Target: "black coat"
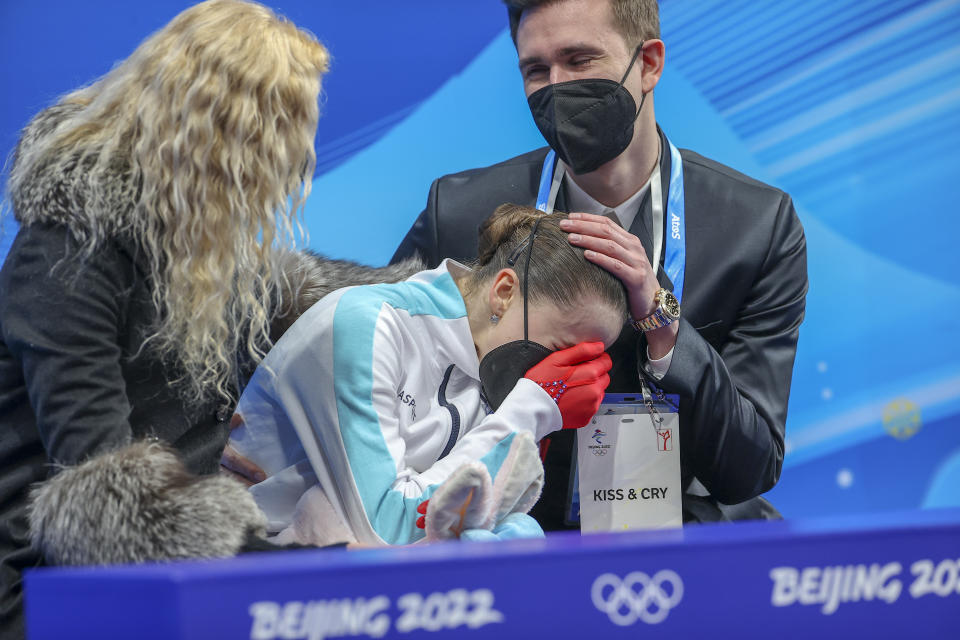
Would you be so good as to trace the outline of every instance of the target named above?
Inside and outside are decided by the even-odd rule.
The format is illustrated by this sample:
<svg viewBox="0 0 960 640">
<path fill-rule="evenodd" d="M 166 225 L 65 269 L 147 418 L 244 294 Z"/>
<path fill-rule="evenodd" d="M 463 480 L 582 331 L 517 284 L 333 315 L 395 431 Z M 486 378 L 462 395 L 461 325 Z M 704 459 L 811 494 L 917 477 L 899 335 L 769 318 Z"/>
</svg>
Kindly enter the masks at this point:
<svg viewBox="0 0 960 640">
<path fill-rule="evenodd" d="M 198 478 L 186 481 L 175 468 L 201 475 L 216 472 L 228 434 L 224 403 L 215 397 L 188 404 L 176 385 L 183 370 L 163 360 L 143 342 L 157 328 L 159 317 L 151 298 L 150 268 L 139 241 L 116 234 L 103 240 L 89 257 L 80 256 L 82 249 L 76 239 L 90 221 L 86 206 L 93 199 L 118 220 L 133 214 L 139 187 L 122 156 L 113 159 L 111 174 L 97 176 L 95 185 L 82 152 L 75 152 L 74 163 L 41 162 L 11 182 L 10 199 L 21 227 L 0 271 L 0 639 L 23 637 L 20 570 L 41 563 L 40 555 L 32 549 L 26 513 L 29 485 L 49 477 L 58 465 L 73 465 L 93 457 L 86 473 L 59 475 L 59 486 L 34 503 L 36 513 L 51 515 L 40 544 L 55 558 L 93 557 L 57 548 L 58 543 L 75 551 L 93 538 L 105 540 L 97 520 L 73 517 L 89 505 L 129 515 L 149 507 L 152 518 L 131 518 L 137 525 L 113 536 L 110 552 L 95 557 L 159 560 L 185 556 L 219 557 L 252 548 L 238 545 L 262 515 L 252 501 L 237 500 L 236 485 Z M 345 286 L 398 281 L 424 268 L 416 261 L 379 269 L 324 258 L 308 252 L 285 251 L 275 256 L 284 277 L 276 299 L 284 302 L 272 315 L 271 334 L 274 340 L 307 308 L 329 292 Z M 83 106 L 63 102 L 39 113 L 23 131 L 14 156 L 11 175 L 15 175 L 21 152 L 45 140 L 63 119 Z M 179 460 L 170 461 L 165 448 L 133 446 L 117 453 L 118 445 L 152 435 L 178 452 Z M 238 385 L 252 372 L 253 363 L 242 347 L 238 357 Z M 172 494 L 196 498 L 199 484 L 208 501 L 199 501 L 204 516 Z M 192 523 L 180 532 L 197 538 L 188 542 L 167 533 L 186 520 Z M 133 467 L 113 472 L 114 453 L 129 461 L 138 460 Z M 68 496 L 72 509 L 64 509 L 59 495 Z M 162 506 L 156 505 L 159 490 L 166 491 Z M 137 539 L 163 537 L 141 546 Z M 86 527 L 97 527 L 97 536 L 87 533 Z M 82 487 L 68 480 L 83 477 Z"/>
<path fill-rule="evenodd" d="M 732 505 L 752 499 L 773 487 L 779 479 L 784 455 L 785 419 L 799 327 L 804 316 L 807 281 L 805 236 L 789 195 L 688 150 L 682 150 L 685 193 L 686 269 L 680 326 L 671 366 L 657 386 L 680 395 L 681 475 L 685 488 L 696 476 L 718 502 Z M 477 227 L 498 205 L 507 202 L 534 206 L 546 147 L 486 168 L 445 176 L 432 183 L 427 205 L 398 248 L 393 260 L 419 253 L 431 267 L 446 257 L 469 261 L 477 256 Z M 547 529 L 562 528 L 573 450 L 573 433 L 561 432 L 552 435 L 545 462 L 547 480 L 543 496 L 533 513 Z M 647 350 L 642 335 L 627 327 L 610 351 L 614 364 L 609 392 L 636 392 Z M 702 501 L 684 495 L 685 520 L 736 518 L 736 511 L 722 507 L 704 510 Z M 652 260 L 649 226 L 652 218 L 649 191 L 630 231 L 640 238 Z M 660 161 L 665 211 L 670 172 L 670 153 L 663 153 Z M 555 209 L 566 210 L 562 188 Z"/>
<path fill-rule="evenodd" d="M 201 475 L 216 472 L 228 432 L 220 402 L 186 403 L 174 384 L 181 372 L 140 347 L 157 323 L 146 266 L 135 242 L 109 239 L 87 260 L 77 261 L 78 246 L 65 226 L 56 223 L 35 222 L 21 227 L 0 273 L 0 589 L 0 639 L 23 637 L 20 572 L 41 562 L 39 554 L 31 548 L 26 512 L 28 487 L 48 477 L 56 464 L 73 465 L 132 440 L 153 436 L 173 447 L 190 472 Z M 286 303 L 271 323 L 274 340 L 308 307 L 328 293 L 344 286 L 398 281 L 424 268 L 415 261 L 380 270 L 291 250 L 277 257 L 288 287 L 280 296 Z M 246 531 L 250 516 L 228 490 L 210 504 L 211 512 L 185 530 L 185 534 L 203 531 L 204 543 L 185 545 L 201 556 L 223 556 L 237 530 Z M 85 486 L 66 490 L 72 500 L 84 503 L 84 491 L 106 492 L 122 480 L 126 490 L 115 495 L 116 509 L 138 509 L 141 495 L 134 490 L 142 480 L 150 493 L 167 486 L 168 463 L 153 476 L 148 472 L 107 474 L 99 488 L 87 473 Z M 168 539 L 169 549 L 140 546 L 130 550 L 120 542 L 112 556 L 126 558 L 149 551 L 181 553 L 183 540 Z M 168 496 L 170 522 L 181 522 L 193 512 Z M 85 523 L 60 522 L 57 526 L 83 539 Z M 241 383 L 253 365 L 239 353 Z M 240 551 L 263 550 L 256 539 L 251 537 Z M 140 466 L 157 464 L 149 455 L 142 455 Z M 58 505 L 47 505 L 41 511 L 57 511 Z M 215 506 L 229 500 L 228 510 Z M 158 521 L 156 530 L 171 528 Z"/>
<path fill-rule="evenodd" d="M 156 313 L 150 298 L 149 283 L 132 247 L 118 241 L 109 241 L 81 266 L 75 260 L 78 248 L 64 225 L 35 223 L 20 229 L 0 273 L 0 514 L 0 638 L 21 636 L 20 571 L 40 563 L 39 555 L 31 548 L 26 517 L 27 492 L 30 484 L 46 479 L 53 463 L 72 465 L 135 438 L 154 436 L 176 448 L 191 471 L 202 474 L 215 472 L 228 434 L 226 423 L 218 419 L 216 403 L 189 407 L 169 383 L 179 375 L 146 350 L 137 354 L 144 339 L 155 325 Z"/>
</svg>

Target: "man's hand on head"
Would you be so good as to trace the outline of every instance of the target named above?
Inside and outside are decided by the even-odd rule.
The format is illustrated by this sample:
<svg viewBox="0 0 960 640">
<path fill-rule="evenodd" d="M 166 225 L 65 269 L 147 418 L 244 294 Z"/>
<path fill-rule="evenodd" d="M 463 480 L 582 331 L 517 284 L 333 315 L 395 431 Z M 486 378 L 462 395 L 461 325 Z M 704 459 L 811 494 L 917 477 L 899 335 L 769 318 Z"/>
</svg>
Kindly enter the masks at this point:
<svg viewBox="0 0 960 640">
<path fill-rule="evenodd" d="M 560 222 L 561 228 L 569 234 L 568 238 L 571 244 L 583 248 L 587 259 L 607 270 L 623 282 L 628 294 L 631 315 L 636 319 L 642 319 L 655 312 L 657 305 L 653 296 L 660 287 L 643 245 L 639 238 L 625 230 L 608 217 L 575 212 Z"/>
<path fill-rule="evenodd" d="M 574 212 L 560 222 L 561 228 L 569 234 L 568 238 L 571 244 L 583 248 L 587 259 L 610 272 L 622 281 L 627 291 L 631 316 L 638 320 L 653 314 L 657 308 L 655 294 L 660 287 L 655 271 L 651 266 L 642 241 L 607 217 L 586 213 Z M 675 345 L 679 323 L 674 322 L 664 327 L 647 333 L 649 356 L 654 359 L 662 358 Z"/>
</svg>

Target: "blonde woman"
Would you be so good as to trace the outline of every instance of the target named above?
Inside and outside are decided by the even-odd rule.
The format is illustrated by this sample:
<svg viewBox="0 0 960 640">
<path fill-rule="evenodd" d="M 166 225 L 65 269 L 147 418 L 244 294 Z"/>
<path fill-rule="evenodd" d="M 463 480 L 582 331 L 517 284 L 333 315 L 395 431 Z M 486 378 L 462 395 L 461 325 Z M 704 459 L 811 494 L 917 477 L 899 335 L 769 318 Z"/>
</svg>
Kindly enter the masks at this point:
<svg viewBox="0 0 960 640">
<path fill-rule="evenodd" d="M 318 118 L 318 94 L 330 57 L 316 38 L 259 4 L 234 0 L 210 0 L 183 11 L 105 76 L 67 95 L 35 117 L 25 129 L 13 158 L 6 190 L 20 228 L 0 275 L 0 636 L 20 635 L 20 570 L 40 562 L 30 545 L 27 523 L 28 486 L 46 478 L 52 463 L 69 466 L 148 435 L 165 444 L 140 445 L 76 480 L 95 497 L 97 478 L 112 482 L 113 497 L 123 500 L 137 491 L 138 471 L 155 471 L 175 485 L 159 497 L 176 501 L 182 479 L 215 471 L 228 433 L 222 418 L 229 415 L 238 394 L 238 379 L 261 358 L 270 344 L 270 328 L 285 285 L 278 248 L 294 244 L 299 234 L 297 212 L 308 193 L 315 162 L 313 144 Z M 40 549 L 50 562 L 88 563 L 236 553 L 246 532 L 262 529 L 262 517 L 244 490 L 227 479 L 214 477 L 191 489 L 181 516 L 194 521 L 155 530 L 155 539 L 138 539 L 137 526 L 153 526 L 149 512 L 140 523 L 92 502 L 84 504 L 65 484 L 42 492 L 31 516 Z M 186 540 L 166 538 L 173 531 L 190 531 Z"/>
</svg>

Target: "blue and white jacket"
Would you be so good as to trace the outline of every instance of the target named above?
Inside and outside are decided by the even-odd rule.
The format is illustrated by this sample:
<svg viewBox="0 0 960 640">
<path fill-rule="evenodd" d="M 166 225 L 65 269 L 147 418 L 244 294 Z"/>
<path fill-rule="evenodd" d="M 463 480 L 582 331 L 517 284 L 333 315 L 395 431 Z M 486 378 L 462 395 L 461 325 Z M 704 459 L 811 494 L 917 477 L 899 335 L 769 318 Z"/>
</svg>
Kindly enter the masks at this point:
<svg viewBox="0 0 960 640">
<path fill-rule="evenodd" d="M 233 431 L 231 445 L 263 469 L 269 478 L 250 489 L 268 518 L 270 531 L 278 532 L 290 526 L 298 499 L 318 483 L 341 519 L 361 544 L 405 544 L 417 541 L 425 534 L 415 526 L 418 506 L 463 463 L 481 460 L 494 480 L 516 432 L 529 431 L 536 441 L 561 426 L 561 415 L 554 401 L 536 383 L 522 378 L 497 411 L 491 412 L 481 397 L 478 360 L 463 299 L 451 273 L 466 273 L 466 267 L 447 259 L 435 269 L 419 273 L 400 283 L 345 288 L 330 294 L 304 313 L 269 352 L 246 388 L 237 407 L 245 425 Z"/>
</svg>

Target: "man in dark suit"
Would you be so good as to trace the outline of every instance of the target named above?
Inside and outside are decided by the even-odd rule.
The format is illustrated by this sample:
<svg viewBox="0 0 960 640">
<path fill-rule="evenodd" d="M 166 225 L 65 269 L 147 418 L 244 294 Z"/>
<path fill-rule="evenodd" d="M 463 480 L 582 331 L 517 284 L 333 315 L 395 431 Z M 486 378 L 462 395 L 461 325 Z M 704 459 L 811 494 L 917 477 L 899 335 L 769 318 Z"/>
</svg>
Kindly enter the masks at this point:
<svg viewBox="0 0 960 640">
<path fill-rule="evenodd" d="M 804 313 L 807 282 L 805 237 L 789 195 L 690 151 L 677 152 L 656 124 L 652 92 L 663 70 L 665 47 L 660 39 L 656 0 L 506 0 L 526 93 L 537 125 L 560 159 L 552 173 L 546 147 L 489 167 L 445 176 L 433 182 L 426 207 L 399 246 L 394 261 L 419 253 L 431 267 L 447 256 L 466 261 L 476 257 L 478 225 L 501 203 L 536 204 L 553 178 L 555 209 L 574 212 L 565 224 L 571 242 L 586 249 L 587 257 L 617 275 L 626 287 L 636 328 L 628 325 L 610 352 L 614 361 L 609 392 L 637 393 L 641 375 L 666 392 L 680 394 L 680 450 L 685 522 L 778 516 L 759 495 L 776 485 L 783 462 L 785 419 L 798 333 Z M 546 446 L 544 495 L 532 514 L 548 529 L 563 528 L 574 447 L 571 432 L 558 432 Z M 679 289 L 667 273 L 683 285 L 680 317 L 665 291 Z M 680 272 L 669 243 L 682 234 Z"/>
</svg>

